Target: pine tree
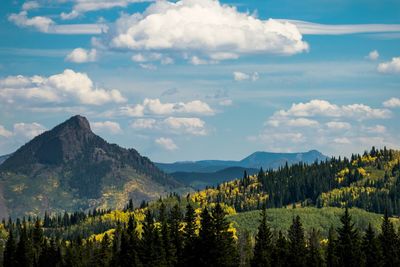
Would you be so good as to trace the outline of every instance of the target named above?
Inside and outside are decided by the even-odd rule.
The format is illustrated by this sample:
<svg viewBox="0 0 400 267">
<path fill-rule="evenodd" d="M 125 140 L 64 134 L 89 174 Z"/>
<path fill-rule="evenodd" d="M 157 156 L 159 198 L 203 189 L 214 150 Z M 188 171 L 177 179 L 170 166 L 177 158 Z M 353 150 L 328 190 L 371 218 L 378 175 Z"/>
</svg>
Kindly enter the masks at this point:
<svg viewBox="0 0 400 267">
<path fill-rule="evenodd" d="M 299 216 L 296 216 L 293 220 L 288 232 L 289 244 L 289 256 L 290 266 L 294 266 L 298 267 L 305 266 L 306 247 L 305 244 L 304 230 L 301 223 L 300 218 Z"/>
<path fill-rule="evenodd" d="M 264 204 L 261 214 L 261 219 L 257 234 L 255 240 L 254 255 L 250 266 L 264 266 L 266 267 L 271 266 L 272 242 L 271 239 L 272 235 L 269 227 L 267 223 L 266 208 Z"/>
<path fill-rule="evenodd" d="M 357 229 L 355 229 L 354 224 L 351 220 L 351 217 L 348 211 L 348 208 L 346 208 L 344 214 L 340 219 L 342 226 L 337 229 L 338 235 L 337 250 L 336 254 L 339 260 L 339 265 L 345 267 L 351 267 L 358 266 L 361 260 L 359 244 L 359 238 Z"/>
<path fill-rule="evenodd" d="M 289 265 L 287 263 L 289 255 L 288 248 L 288 242 L 285 237 L 281 231 L 279 231 L 277 240 L 276 240 L 272 255 L 272 262 L 273 262 L 272 266 L 277 267 L 281 267 Z"/>
<path fill-rule="evenodd" d="M 182 215 L 181 210 L 178 204 L 175 204 L 170 213 L 169 220 L 169 231 L 171 239 L 172 249 L 172 254 L 170 260 L 171 264 L 174 266 L 182 266 L 183 248 L 183 238 L 182 233 L 180 229 L 182 219 Z"/>
<path fill-rule="evenodd" d="M 153 215 L 149 209 L 147 209 L 145 215 L 145 219 L 142 225 L 142 237 L 140 243 L 140 255 L 141 261 L 144 266 L 164 266 L 166 265 L 164 252 L 162 248 L 160 234 L 154 223 L 154 219 Z"/>
<path fill-rule="evenodd" d="M 12 267 L 17 265 L 16 244 L 13 232 L 13 229 L 9 225 L 8 237 L 7 241 L 6 241 L 4 253 L 3 263 L 4 267 Z"/>
<path fill-rule="evenodd" d="M 328 244 L 326 250 L 326 257 L 325 255 L 326 262 L 326 266 L 329 267 L 334 267 L 338 266 L 338 260 L 336 255 L 337 249 L 336 247 L 337 243 L 336 234 L 335 229 L 331 226 L 328 233 Z"/>
<path fill-rule="evenodd" d="M 238 258 L 239 260 L 236 244 L 232 232 L 229 231 L 230 223 L 225 219 L 226 214 L 218 202 L 212 211 L 213 227 L 215 231 L 215 257 L 215 266 L 234 266 L 238 265 Z"/>
<path fill-rule="evenodd" d="M 183 239 L 184 243 L 183 250 L 183 265 L 186 266 L 196 266 L 197 260 L 196 255 L 197 251 L 196 248 L 198 237 L 197 239 L 196 232 L 196 216 L 195 212 L 193 208 L 189 203 L 186 208 L 186 211 L 184 219 L 185 225 L 183 233 Z"/>
<path fill-rule="evenodd" d="M 323 261 L 321 253 L 320 239 L 320 235 L 319 231 L 315 230 L 316 229 L 312 228 L 309 239 L 308 238 L 307 255 L 307 266 L 312 266 L 319 267 L 323 266 Z"/>
<path fill-rule="evenodd" d="M 400 262 L 399 261 L 399 254 L 397 248 L 397 236 L 393 224 L 390 220 L 386 210 L 384 217 L 381 227 L 381 234 L 379 235 L 380 245 L 381 243 L 382 255 L 383 259 L 382 266 L 399 266 Z"/>
<path fill-rule="evenodd" d="M 23 225 L 20 228 L 20 238 L 17 247 L 17 258 L 18 266 L 23 267 L 28 267 L 33 265 L 33 249 L 31 241 L 28 235 L 27 223 L 23 221 Z"/>
<path fill-rule="evenodd" d="M 41 255 L 41 250 L 43 245 L 44 239 L 43 228 L 42 230 L 41 222 L 39 218 L 37 218 L 35 222 L 35 223 L 32 234 L 32 240 L 34 251 L 34 262 L 37 263 L 39 259 L 40 253 Z"/>
<path fill-rule="evenodd" d="M 196 250 L 198 259 L 200 266 L 215 266 L 216 253 L 217 255 L 216 246 L 215 230 L 214 227 L 213 220 L 206 206 L 202 211 L 201 215 L 201 226 L 199 230 L 199 239 L 198 246 Z"/>
<path fill-rule="evenodd" d="M 174 257 L 175 253 L 173 245 L 171 241 L 167 215 L 165 203 L 161 203 L 159 211 L 159 219 L 161 226 L 161 245 L 163 250 L 163 254 L 165 258 L 164 260 L 165 260 L 167 266 L 173 266 L 175 261 Z"/>
<path fill-rule="evenodd" d="M 362 241 L 362 250 L 364 255 L 365 263 L 364 261 L 365 266 L 371 267 L 375 267 L 381 266 L 381 256 L 380 249 L 377 238 L 376 238 L 374 230 L 372 228 L 371 224 L 369 224 Z"/>
</svg>

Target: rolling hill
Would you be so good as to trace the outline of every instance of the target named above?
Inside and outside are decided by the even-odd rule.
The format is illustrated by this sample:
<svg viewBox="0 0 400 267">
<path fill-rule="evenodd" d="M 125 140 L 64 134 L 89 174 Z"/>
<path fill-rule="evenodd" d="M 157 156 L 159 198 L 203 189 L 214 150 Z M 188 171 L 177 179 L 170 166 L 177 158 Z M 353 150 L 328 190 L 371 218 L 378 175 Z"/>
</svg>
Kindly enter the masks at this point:
<svg viewBox="0 0 400 267">
<path fill-rule="evenodd" d="M 0 165 L 0 207 L 1 217 L 43 214 L 46 211 L 77 211 L 95 207 L 108 208 L 121 208 L 129 198 L 137 204 L 144 200 L 150 200 L 183 185 L 160 170 L 147 158 L 141 156 L 135 149 L 126 149 L 114 144 L 110 144 L 91 131 L 89 122 L 83 116 L 74 116 L 51 130 L 38 136 L 20 148 Z"/>
</svg>

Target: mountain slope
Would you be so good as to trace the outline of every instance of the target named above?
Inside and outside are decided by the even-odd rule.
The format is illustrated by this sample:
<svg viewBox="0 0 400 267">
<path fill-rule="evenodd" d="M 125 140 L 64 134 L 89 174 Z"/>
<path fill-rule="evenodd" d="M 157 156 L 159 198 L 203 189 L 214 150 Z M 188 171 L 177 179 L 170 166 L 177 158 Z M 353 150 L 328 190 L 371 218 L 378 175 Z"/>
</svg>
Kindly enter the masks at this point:
<svg viewBox="0 0 400 267">
<path fill-rule="evenodd" d="M 258 173 L 258 169 L 245 168 L 239 167 L 228 167 L 228 168 L 214 172 L 207 173 L 201 172 L 175 172 L 171 174 L 175 179 L 182 183 L 195 189 L 202 189 L 208 186 L 214 186 L 225 181 L 229 181 L 234 179 L 243 177 L 245 170 L 249 175 L 253 175 Z"/>
<path fill-rule="evenodd" d="M 159 168 L 168 173 L 179 172 L 216 172 L 231 167 L 253 168 L 258 169 L 262 168 L 265 169 L 275 169 L 283 165 L 287 162 L 289 165 L 300 162 L 308 163 L 312 163 L 317 160 L 318 161 L 327 159 L 327 157 L 318 151 L 312 149 L 311 151 L 299 153 L 284 153 L 262 152 L 256 152 L 239 161 L 208 160 L 189 162 L 161 163 L 155 163 Z"/>
<path fill-rule="evenodd" d="M 6 155 L 0 156 L 0 165 L 8 158 L 12 155 L 10 154 Z"/>
<path fill-rule="evenodd" d="M 159 170 L 148 158 L 141 156 L 135 149 L 125 149 L 114 144 L 110 144 L 92 132 L 89 123 L 86 118 L 79 116 L 74 116 L 51 130 L 41 134 L 19 149 L 0 165 L 0 180 L 4 199 L 9 215 L 16 216 L 31 214 L 39 214 L 45 211 L 80 210 L 94 207 L 111 208 L 120 208 L 130 197 L 137 203 L 143 200 L 149 200 L 181 185 L 175 179 Z M 4 216 L 8 214 L 0 214 Z"/>
</svg>

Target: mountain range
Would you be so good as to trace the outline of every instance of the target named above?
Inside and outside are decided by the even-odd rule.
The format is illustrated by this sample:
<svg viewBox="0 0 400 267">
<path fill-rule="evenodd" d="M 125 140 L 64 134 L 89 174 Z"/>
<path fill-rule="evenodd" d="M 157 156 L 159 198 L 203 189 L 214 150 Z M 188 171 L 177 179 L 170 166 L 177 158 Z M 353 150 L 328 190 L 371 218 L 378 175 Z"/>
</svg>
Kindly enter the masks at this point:
<svg viewBox="0 0 400 267">
<path fill-rule="evenodd" d="M 316 150 L 311 150 L 307 152 L 297 153 L 284 153 L 262 152 L 256 152 L 239 161 L 227 160 L 210 160 L 192 161 L 169 163 L 156 163 L 156 165 L 165 172 L 168 173 L 177 180 L 196 189 L 202 189 L 206 187 L 216 185 L 222 182 L 231 180 L 235 178 L 242 178 L 245 170 L 250 175 L 257 173 L 262 167 L 264 170 L 271 169 L 276 169 L 286 164 L 291 165 L 299 162 L 310 163 L 317 161 L 323 161 L 329 158 Z"/>
<path fill-rule="evenodd" d="M 74 116 L 51 130 L 39 135 L 23 146 L 5 160 L 0 166 L 0 217 L 42 214 L 46 211 L 50 212 L 86 210 L 90 208 L 122 208 L 130 198 L 137 204 L 144 200 L 154 199 L 168 192 L 177 190 L 183 186 L 171 176 L 158 169 L 148 158 L 141 156 L 135 149 L 126 149 L 114 144 L 110 144 L 92 132 L 88 120 L 81 116 Z"/>
<path fill-rule="evenodd" d="M 301 161 L 307 163 L 324 160 L 328 157 L 315 150 L 303 153 L 281 153 L 257 152 L 239 161 L 207 160 L 192 162 L 160 163 L 154 163 L 149 159 L 140 155 L 135 149 L 126 149 L 114 144 L 110 144 L 92 132 L 88 120 L 84 117 L 77 115 L 36 137 L 21 147 L 14 153 L 0 157 L 0 218 L 42 214 L 46 211 L 51 212 L 76 211 L 96 208 L 109 209 L 122 208 L 130 198 L 137 205 L 141 202 L 157 198 L 170 192 L 187 192 L 190 188 L 199 189 L 243 176 L 244 171 L 251 175 L 257 173 L 261 167 L 265 169 L 276 168 L 287 163 L 290 165 Z"/>
</svg>

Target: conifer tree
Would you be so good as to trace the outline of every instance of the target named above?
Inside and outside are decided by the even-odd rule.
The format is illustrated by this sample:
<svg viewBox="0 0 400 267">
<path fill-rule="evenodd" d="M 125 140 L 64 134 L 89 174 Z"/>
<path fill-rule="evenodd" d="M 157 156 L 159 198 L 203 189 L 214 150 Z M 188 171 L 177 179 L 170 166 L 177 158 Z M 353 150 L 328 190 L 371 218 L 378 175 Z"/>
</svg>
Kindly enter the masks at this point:
<svg viewBox="0 0 400 267">
<path fill-rule="evenodd" d="M 383 258 L 382 266 L 399 266 L 400 262 L 399 261 L 399 255 L 397 247 L 397 236 L 393 224 L 390 220 L 388 216 L 388 212 L 386 210 L 384 217 L 381 227 L 381 234 L 379 235 L 380 243 L 382 251 L 382 260 Z"/>
<path fill-rule="evenodd" d="M 13 230 L 11 226 L 9 226 L 8 237 L 7 241 L 6 241 L 4 253 L 3 263 L 4 267 L 9 267 L 16 266 L 17 264 L 16 246 L 16 242 L 14 237 Z"/>
<path fill-rule="evenodd" d="M 171 264 L 175 266 L 182 266 L 183 243 L 183 239 L 182 232 L 180 229 L 181 228 L 182 216 L 181 210 L 178 204 L 175 204 L 170 213 L 169 220 L 169 231 L 171 239 L 172 249 L 173 247 L 172 254 L 170 260 Z"/>
<path fill-rule="evenodd" d="M 29 267 L 33 265 L 33 249 L 31 241 L 28 235 L 27 223 L 24 221 L 20 228 L 20 236 L 19 241 L 17 247 L 17 253 L 16 251 L 18 266 L 23 267 Z"/>
<path fill-rule="evenodd" d="M 252 241 L 251 234 L 248 230 L 241 230 L 238 237 L 238 247 L 240 259 L 239 264 L 241 266 L 250 266 L 253 255 Z"/>
<path fill-rule="evenodd" d="M 327 267 L 334 267 L 338 266 L 338 260 L 336 255 L 337 249 L 336 247 L 337 243 L 336 234 L 335 229 L 331 226 L 328 233 L 328 242 L 326 250 L 326 254 L 325 258 L 326 264 Z"/>
<path fill-rule="evenodd" d="M 230 225 L 226 218 L 225 219 L 226 214 L 223 209 L 219 202 L 218 202 L 212 211 L 213 228 L 215 232 L 215 266 L 234 266 L 238 265 L 238 255 L 237 248 L 232 232 L 229 231 L 229 227 Z"/>
<path fill-rule="evenodd" d="M 195 266 L 196 262 L 197 262 L 196 253 L 196 248 L 198 237 L 197 239 L 196 232 L 196 216 L 195 211 L 189 203 L 186 208 L 186 211 L 184 219 L 185 227 L 184 226 L 183 237 L 184 242 L 183 251 L 183 265 L 186 266 Z"/>
<path fill-rule="evenodd" d="M 290 266 L 294 266 L 298 267 L 305 266 L 306 247 L 305 244 L 304 230 L 300 220 L 300 216 L 296 216 L 293 220 L 288 232 L 289 244 L 289 256 Z"/>
<path fill-rule="evenodd" d="M 288 249 L 288 242 L 287 240 L 281 231 L 279 231 L 277 241 L 276 239 L 275 245 L 273 251 L 272 258 L 273 266 L 279 267 L 288 266 L 287 261 L 289 256 Z"/>
<path fill-rule="evenodd" d="M 145 214 L 145 219 L 142 225 L 142 237 L 140 243 L 140 255 L 141 261 L 144 266 L 165 266 L 166 264 L 165 259 L 165 255 L 161 245 L 161 241 L 160 234 L 154 223 L 154 219 L 153 215 L 148 208 Z"/>
<path fill-rule="evenodd" d="M 215 266 L 215 261 L 217 252 L 216 251 L 215 229 L 214 228 L 213 220 L 206 206 L 202 211 L 201 215 L 201 226 L 199 230 L 199 239 L 198 246 L 196 250 L 198 257 L 199 264 L 202 266 Z"/>
<path fill-rule="evenodd" d="M 159 213 L 159 219 L 161 226 L 161 245 L 165 259 L 166 265 L 168 266 L 172 266 L 175 261 L 174 256 L 175 253 L 173 245 L 171 241 L 167 215 L 166 208 L 165 204 L 162 202 L 160 206 Z"/>
<path fill-rule="evenodd" d="M 307 253 L 307 266 L 312 266 L 319 267 L 323 266 L 323 259 L 321 254 L 320 237 L 319 231 L 318 231 L 313 228 L 312 229 L 308 240 Z"/>
<path fill-rule="evenodd" d="M 352 223 L 351 216 L 348 211 L 348 208 L 346 208 L 344 213 L 340 219 L 342 226 L 337 229 L 338 235 L 337 250 L 336 254 L 339 260 L 339 265 L 345 267 L 351 267 L 358 266 L 361 260 L 360 254 L 358 230 L 354 227 L 354 223 Z"/>
<path fill-rule="evenodd" d="M 272 243 L 272 235 L 267 221 L 266 208 L 264 204 L 261 214 L 261 218 L 257 234 L 255 240 L 254 255 L 252 261 L 251 266 L 255 267 L 258 266 L 264 266 L 266 267 L 271 266 Z"/>
<path fill-rule="evenodd" d="M 362 241 L 362 249 L 364 257 L 364 261 L 365 266 L 372 267 L 376 267 L 381 266 L 381 256 L 380 249 L 377 238 L 376 238 L 374 230 L 372 228 L 371 224 L 369 224 Z"/>
</svg>

